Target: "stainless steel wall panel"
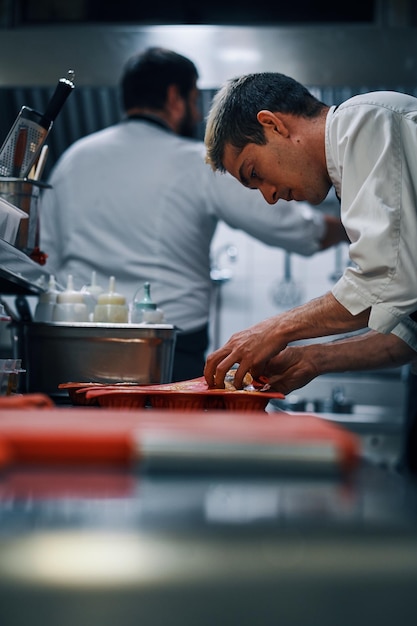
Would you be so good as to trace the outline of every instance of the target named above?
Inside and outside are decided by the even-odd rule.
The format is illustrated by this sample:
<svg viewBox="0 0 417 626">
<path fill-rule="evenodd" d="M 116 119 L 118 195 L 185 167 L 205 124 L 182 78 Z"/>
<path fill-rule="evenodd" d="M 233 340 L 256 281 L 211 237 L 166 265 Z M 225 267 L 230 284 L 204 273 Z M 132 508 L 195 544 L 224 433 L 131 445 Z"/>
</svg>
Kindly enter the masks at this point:
<svg viewBox="0 0 417 626">
<path fill-rule="evenodd" d="M 328 85 L 397 84 L 414 85 L 417 81 L 417 40 L 415 27 L 390 27 L 334 24 L 278 27 L 274 26 L 255 27 L 195 25 L 153 26 L 66 26 L 19 28 L 2 31 L 0 39 L 0 85 L 55 85 L 57 78 L 71 68 L 76 70 L 77 85 L 116 86 L 124 60 L 133 53 L 150 45 L 161 45 L 172 48 L 194 59 L 200 70 L 202 88 L 214 88 L 235 74 L 265 70 L 282 71 L 307 84 Z"/>
<path fill-rule="evenodd" d="M 307 85 L 327 104 L 339 103 L 354 94 L 374 89 L 397 89 L 415 94 L 417 87 L 417 40 L 415 27 L 396 28 L 373 25 L 326 25 L 276 27 L 206 26 L 155 26 L 74 25 L 66 26 L 19 28 L 1 31 L 0 43 L 0 144 L 4 139 L 23 103 L 38 110 L 44 109 L 59 78 L 71 67 L 76 73 L 76 88 L 61 112 L 48 139 L 50 150 L 45 176 L 65 148 L 78 138 L 117 122 L 121 115 L 118 88 L 119 76 L 127 56 L 150 45 L 161 45 L 175 49 L 193 59 L 199 68 L 203 116 L 207 114 L 213 94 L 223 81 L 234 75 L 254 71 L 283 71 Z M 199 138 L 204 134 L 204 119 L 199 126 Z"/>
</svg>

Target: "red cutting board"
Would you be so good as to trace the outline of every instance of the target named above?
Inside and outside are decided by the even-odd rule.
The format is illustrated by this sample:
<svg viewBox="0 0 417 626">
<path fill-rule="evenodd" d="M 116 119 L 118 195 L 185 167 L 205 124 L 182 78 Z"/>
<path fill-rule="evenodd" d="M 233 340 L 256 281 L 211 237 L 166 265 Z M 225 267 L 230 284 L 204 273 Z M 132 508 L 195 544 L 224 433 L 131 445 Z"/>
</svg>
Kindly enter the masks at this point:
<svg viewBox="0 0 417 626">
<path fill-rule="evenodd" d="M 204 377 L 194 379 L 172 383 L 145 385 L 140 385 L 120 383 L 115 385 L 108 385 L 89 383 L 61 383 L 58 388 L 67 390 L 71 401 L 75 405 L 99 405 L 107 408 L 136 409 L 145 407 L 175 409 L 186 411 L 223 409 L 237 411 L 263 411 L 271 399 L 284 399 L 284 394 L 272 391 L 261 382 L 253 390 L 209 389 Z"/>
<path fill-rule="evenodd" d="M 177 468 L 181 468 L 181 461 L 188 468 L 191 464 L 208 463 L 213 468 L 229 459 L 230 465 L 237 461 L 241 466 L 262 463 L 266 471 L 282 468 L 314 472 L 319 467 L 343 472 L 350 471 L 355 467 L 360 457 L 359 439 L 351 432 L 317 416 L 303 413 L 219 412 L 193 412 L 145 410 L 131 411 L 89 408 L 52 408 L 40 410 L 3 409 L 0 414 L 0 461 L 4 464 L 84 464 L 93 465 L 102 464 L 131 467 L 152 461 L 153 466 L 174 461 Z"/>
</svg>

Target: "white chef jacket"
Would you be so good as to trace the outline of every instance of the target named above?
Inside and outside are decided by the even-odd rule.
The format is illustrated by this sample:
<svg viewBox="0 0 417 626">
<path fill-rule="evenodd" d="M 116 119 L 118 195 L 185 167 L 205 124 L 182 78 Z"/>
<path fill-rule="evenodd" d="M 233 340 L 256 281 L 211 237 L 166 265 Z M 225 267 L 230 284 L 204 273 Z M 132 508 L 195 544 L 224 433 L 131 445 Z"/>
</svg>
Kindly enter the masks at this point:
<svg viewBox="0 0 417 626">
<path fill-rule="evenodd" d="M 151 297 L 164 311 L 166 321 L 188 332 L 198 329 L 208 322 L 212 284 L 210 277 L 210 246 L 218 221 L 222 220 L 232 227 L 243 230 L 267 244 L 308 256 L 318 250 L 325 226 L 322 213 L 306 204 L 280 202 L 278 206 L 270 207 L 258 192 L 246 189 L 231 176 L 213 172 L 204 160 L 205 150 L 203 143 L 183 138 L 164 128 L 145 120 L 127 120 L 79 140 L 63 154 L 53 171 L 49 181 L 53 187 L 42 194 L 40 210 L 40 246 L 49 255 L 45 268 L 55 275 L 60 284 L 65 285 L 68 274 L 72 274 L 76 289 L 91 282 L 92 270 L 97 270 L 97 282 L 103 287 L 107 287 L 110 276 L 115 276 L 117 290 L 130 301 L 147 280 L 151 282 Z"/>
<path fill-rule="evenodd" d="M 408 316 L 417 310 L 417 98 L 394 92 L 374 92 L 353 97 L 337 107 L 332 106 L 327 114 L 325 144 L 328 171 L 341 202 L 341 218 L 350 240 L 349 253 L 353 265 L 347 268 L 332 290 L 337 300 L 354 315 L 371 306 L 369 327 L 384 334 L 392 331 L 417 351 L 417 325 Z"/>
</svg>

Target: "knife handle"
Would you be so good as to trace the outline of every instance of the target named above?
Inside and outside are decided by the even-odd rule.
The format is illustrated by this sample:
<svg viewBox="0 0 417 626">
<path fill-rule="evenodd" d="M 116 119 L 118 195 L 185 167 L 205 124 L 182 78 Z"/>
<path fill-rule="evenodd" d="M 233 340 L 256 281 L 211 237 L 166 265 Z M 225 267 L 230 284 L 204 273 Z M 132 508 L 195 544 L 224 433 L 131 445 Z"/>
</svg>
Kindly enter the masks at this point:
<svg viewBox="0 0 417 626">
<path fill-rule="evenodd" d="M 68 73 L 69 78 L 61 78 L 59 81 L 54 93 L 51 98 L 43 115 L 40 123 L 45 127 L 55 120 L 61 110 L 69 95 L 75 87 L 73 80 L 74 78 L 74 73 L 71 69 Z"/>
</svg>

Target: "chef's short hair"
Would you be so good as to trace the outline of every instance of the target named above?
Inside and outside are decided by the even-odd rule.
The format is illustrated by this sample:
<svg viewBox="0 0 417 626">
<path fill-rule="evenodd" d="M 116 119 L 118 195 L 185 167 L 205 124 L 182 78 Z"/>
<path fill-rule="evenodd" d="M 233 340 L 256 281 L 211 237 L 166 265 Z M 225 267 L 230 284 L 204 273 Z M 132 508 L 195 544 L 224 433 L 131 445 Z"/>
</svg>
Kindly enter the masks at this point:
<svg viewBox="0 0 417 626">
<path fill-rule="evenodd" d="M 125 111 L 135 107 L 147 107 L 157 109 L 162 109 L 166 102 L 168 86 L 175 84 L 185 99 L 196 85 L 198 77 L 198 70 L 192 61 L 186 57 L 173 51 L 159 47 L 151 47 L 136 54 L 127 61 L 121 79 L 121 91 L 123 107 Z"/>
<path fill-rule="evenodd" d="M 266 110 L 308 118 L 318 117 L 326 105 L 315 97 L 307 88 L 294 79 L 283 74 L 275 72 L 260 72 L 229 79 L 214 95 L 206 122 L 205 138 L 207 161 L 214 170 L 225 171 L 223 162 L 225 146 L 230 144 L 238 153 L 249 143 L 263 145 L 267 142 L 263 128 L 257 117 L 259 111 Z"/>
</svg>

